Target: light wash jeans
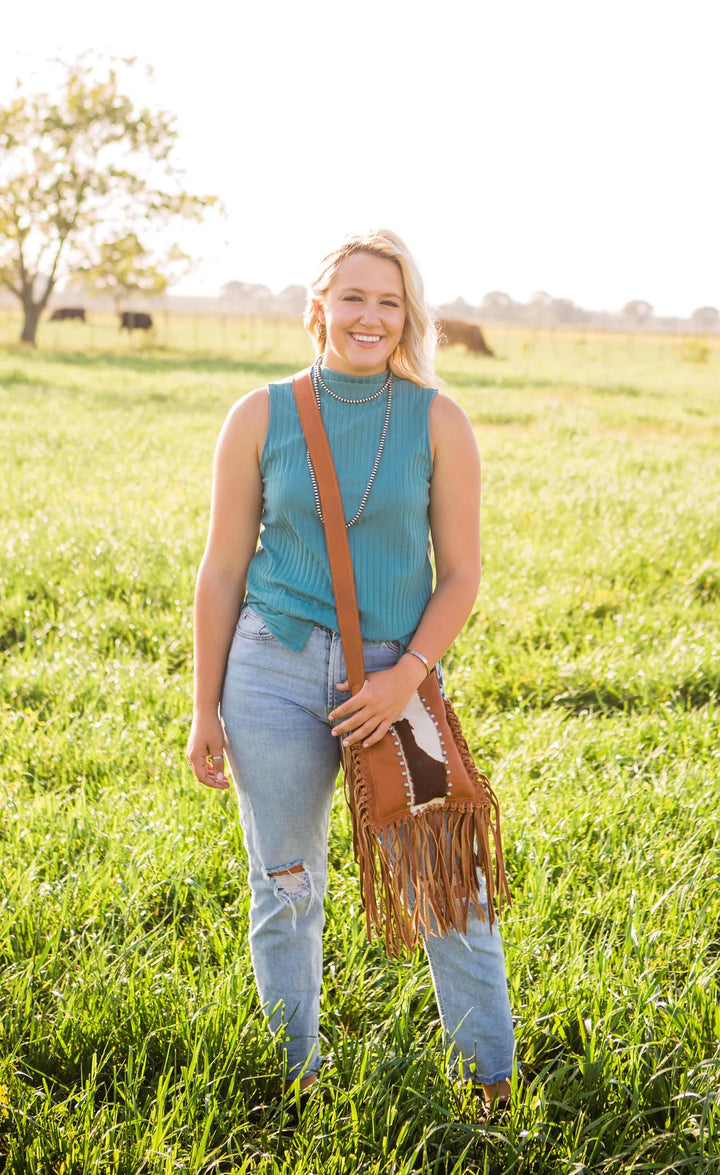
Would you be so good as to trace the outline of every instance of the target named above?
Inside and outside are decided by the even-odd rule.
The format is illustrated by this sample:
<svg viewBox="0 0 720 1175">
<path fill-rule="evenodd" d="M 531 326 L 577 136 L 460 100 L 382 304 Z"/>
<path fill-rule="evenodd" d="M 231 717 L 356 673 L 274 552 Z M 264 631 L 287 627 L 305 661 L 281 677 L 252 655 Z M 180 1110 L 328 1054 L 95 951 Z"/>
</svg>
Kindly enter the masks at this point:
<svg viewBox="0 0 720 1175">
<path fill-rule="evenodd" d="M 293 651 L 274 638 L 260 617 L 246 605 L 241 613 L 229 655 L 221 707 L 249 859 L 251 956 L 261 1004 L 269 1018 L 270 1028 L 281 1044 L 286 1077 L 292 1078 L 315 1071 L 321 1063 L 318 1042 L 329 816 L 340 759 L 339 741 L 332 735 L 327 713 L 348 696 L 335 688 L 347 676 L 339 635 L 321 626 L 314 627 L 302 652 Z M 514 1036 L 499 927 L 470 914 L 466 935 L 427 936 L 425 945 L 443 1029 L 464 1075 L 487 1084 L 509 1077 L 513 1070 Z M 397 642 L 364 642 L 365 667 L 370 672 L 392 667 L 401 653 Z"/>
</svg>

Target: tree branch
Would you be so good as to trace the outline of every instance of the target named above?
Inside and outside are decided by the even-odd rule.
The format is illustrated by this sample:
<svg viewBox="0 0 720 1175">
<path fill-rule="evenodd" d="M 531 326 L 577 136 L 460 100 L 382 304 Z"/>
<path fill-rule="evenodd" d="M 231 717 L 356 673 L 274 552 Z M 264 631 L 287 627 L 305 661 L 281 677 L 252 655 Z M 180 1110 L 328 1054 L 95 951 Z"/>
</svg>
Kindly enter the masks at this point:
<svg viewBox="0 0 720 1175">
<path fill-rule="evenodd" d="M 11 278 L 0 270 L 0 284 L 7 288 L 16 295 L 19 299 L 23 299 L 23 291 L 14 285 Z"/>
<path fill-rule="evenodd" d="M 23 243 L 25 232 L 20 225 L 19 218 L 16 208 L 12 213 L 17 232 L 18 266 L 20 281 L 20 290 L 16 292 L 21 300 L 25 303 L 29 294 L 31 300 L 35 277 L 29 278 L 25 263 L 23 247 Z"/>
<path fill-rule="evenodd" d="M 70 220 L 64 222 L 65 228 L 63 233 L 58 224 L 58 244 L 47 281 L 45 290 L 38 304 L 44 309 L 55 286 L 58 264 L 65 245 L 70 235 L 76 226 L 84 200 L 88 184 L 83 182 L 75 194 L 75 207 L 74 212 Z"/>
</svg>

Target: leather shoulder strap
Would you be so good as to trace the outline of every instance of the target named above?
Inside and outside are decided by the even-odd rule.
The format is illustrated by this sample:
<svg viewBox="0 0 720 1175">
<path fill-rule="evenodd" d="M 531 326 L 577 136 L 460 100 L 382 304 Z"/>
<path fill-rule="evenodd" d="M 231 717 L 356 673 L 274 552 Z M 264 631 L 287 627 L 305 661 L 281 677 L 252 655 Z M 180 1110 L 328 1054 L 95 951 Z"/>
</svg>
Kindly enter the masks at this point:
<svg viewBox="0 0 720 1175">
<path fill-rule="evenodd" d="M 335 468 L 329 443 L 315 397 L 309 369 L 293 378 L 293 387 L 297 408 L 316 478 L 323 518 L 340 634 L 352 693 L 358 693 L 365 681 L 365 673 L 359 615 L 354 575 L 341 496 Z"/>
</svg>

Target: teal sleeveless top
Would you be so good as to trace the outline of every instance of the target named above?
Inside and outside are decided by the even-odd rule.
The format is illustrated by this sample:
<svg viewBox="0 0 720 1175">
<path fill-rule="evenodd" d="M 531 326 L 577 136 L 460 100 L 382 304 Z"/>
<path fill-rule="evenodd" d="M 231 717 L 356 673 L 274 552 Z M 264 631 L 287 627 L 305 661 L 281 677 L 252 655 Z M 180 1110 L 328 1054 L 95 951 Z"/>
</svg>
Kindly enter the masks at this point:
<svg viewBox="0 0 720 1175">
<path fill-rule="evenodd" d="M 383 454 L 369 497 L 357 522 L 348 530 L 363 638 L 374 641 L 398 641 L 406 647 L 420 621 L 432 591 L 432 570 L 429 557 L 429 498 L 432 463 L 428 412 L 436 391 L 393 376 L 391 413 Z M 264 498 L 260 543 L 247 572 L 247 602 L 282 643 L 301 651 L 314 624 L 339 631 L 323 525 L 318 516 L 306 455 L 306 446 L 289 379 L 269 385 L 269 423 L 260 462 Z M 350 403 L 337 401 L 321 389 L 321 410 L 339 480 L 346 521 L 358 510 L 375 462 L 387 408 L 387 394 L 362 402 L 385 383 L 386 375 L 348 376 L 322 367 L 323 382 Z"/>
</svg>

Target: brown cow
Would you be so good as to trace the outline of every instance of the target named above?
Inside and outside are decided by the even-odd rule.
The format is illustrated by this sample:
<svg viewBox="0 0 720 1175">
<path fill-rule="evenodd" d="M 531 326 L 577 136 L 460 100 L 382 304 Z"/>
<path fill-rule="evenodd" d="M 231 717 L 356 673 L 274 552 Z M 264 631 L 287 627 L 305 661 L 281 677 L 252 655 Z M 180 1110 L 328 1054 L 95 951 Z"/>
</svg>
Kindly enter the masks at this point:
<svg viewBox="0 0 720 1175">
<path fill-rule="evenodd" d="M 457 344 L 462 344 L 471 352 L 493 357 L 495 353 L 487 344 L 479 325 L 456 319 L 439 318 L 436 322 L 439 346 L 451 346 Z"/>
</svg>

